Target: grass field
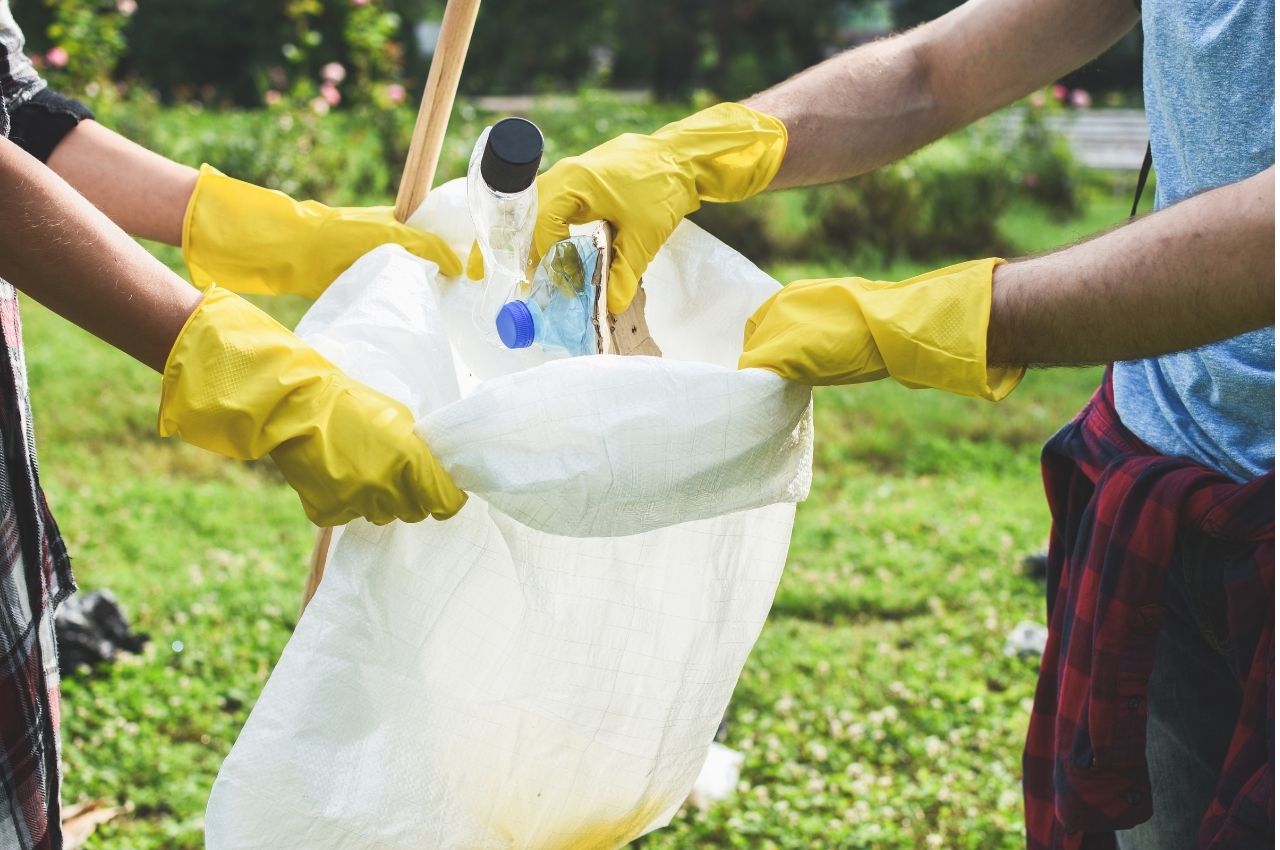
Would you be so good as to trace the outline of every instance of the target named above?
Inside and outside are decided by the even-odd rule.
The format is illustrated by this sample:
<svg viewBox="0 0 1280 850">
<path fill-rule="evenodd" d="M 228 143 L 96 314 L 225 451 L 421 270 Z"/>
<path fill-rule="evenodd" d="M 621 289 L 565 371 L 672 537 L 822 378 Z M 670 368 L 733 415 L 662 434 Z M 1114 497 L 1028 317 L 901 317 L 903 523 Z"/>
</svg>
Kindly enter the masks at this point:
<svg viewBox="0 0 1280 850">
<path fill-rule="evenodd" d="M 1036 665 L 1002 655 L 1003 636 L 1018 620 L 1042 618 L 1042 588 L 1019 574 L 1020 559 L 1043 545 L 1048 527 L 1036 463 L 1040 444 L 1086 400 L 1100 376 L 1095 369 L 1039 372 L 1001 406 L 882 384 L 818 392 L 816 474 L 810 499 L 800 507 L 788 565 L 771 617 L 744 673 L 729 714 L 727 744 L 747 754 L 740 792 L 709 813 L 683 812 L 669 828 L 637 843 L 644 847 L 1021 847 L 1020 753 Z M 139 850 L 198 848 L 208 787 L 292 630 L 313 534 L 289 489 L 269 464 L 234 463 L 153 435 L 158 378 L 28 301 L 24 317 L 44 483 L 69 545 L 82 589 L 110 587 L 152 640 L 145 653 L 64 682 L 65 802 L 96 798 L 127 806 L 127 814 L 99 829 L 88 847 Z M 1127 210 L 1122 196 L 1096 192 L 1081 219 L 1061 224 L 1020 205 L 1001 224 L 1023 251 L 1044 249 L 1120 219 Z M 899 265 L 890 269 L 772 268 L 779 279 L 843 272 L 897 277 L 922 269 Z M 298 318 L 305 304 L 291 301 L 270 305 L 286 322 Z"/>
</svg>

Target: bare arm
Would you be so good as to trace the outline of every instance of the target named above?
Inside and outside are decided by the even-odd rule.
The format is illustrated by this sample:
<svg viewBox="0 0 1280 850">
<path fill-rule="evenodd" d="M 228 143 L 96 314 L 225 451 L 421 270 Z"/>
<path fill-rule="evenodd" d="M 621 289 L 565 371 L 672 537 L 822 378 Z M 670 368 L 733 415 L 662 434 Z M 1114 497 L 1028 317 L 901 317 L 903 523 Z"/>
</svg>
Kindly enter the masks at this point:
<svg viewBox="0 0 1280 850">
<path fill-rule="evenodd" d="M 957 9 L 912 31 L 840 54 L 745 102 L 747 106 L 781 119 L 788 129 L 788 151 L 771 188 L 809 185 L 852 177 L 893 161 L 1045 85 L 1101 53 L 1134 25 L 1139 16 L 1131 0 L 971 0 Z"/>
<path fill-rule="evenodd" d="M 1088 241 L 1052 253 L 1003 265 L 996 269 L 988 337 L 988 361 L 1001 365 L 1087 364 L 1152 356 L 1191 348 L 1272 324 L 1275 310 L 1274 166 L 1254 177 L 1207 192 Z"/>
<path fill-rule="evenodd" d="M 5 138 L 0 141 L 0 275 L 15 287 L 76 324 L 156 370 L 161 371 L 175 339 L 202 296 L 148 253 L 47 167 Z"/>
<path fill-rule="evenodd" d="M 181 242 L 183 220 L 197 177 L 197 170 L 174 162 L 134 143 L 94 121 L 82 121 L 60 142 L 49 158 L 48 166 L 125 231 L 134 235 L 178 246 Z"/>
</svg>

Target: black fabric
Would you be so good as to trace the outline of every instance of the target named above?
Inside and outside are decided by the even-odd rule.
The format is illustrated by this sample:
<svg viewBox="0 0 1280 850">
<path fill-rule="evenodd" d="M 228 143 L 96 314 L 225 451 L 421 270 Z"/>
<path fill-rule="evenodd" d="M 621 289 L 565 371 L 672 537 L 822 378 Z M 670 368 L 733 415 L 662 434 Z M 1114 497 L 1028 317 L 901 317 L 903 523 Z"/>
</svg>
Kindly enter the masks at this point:
<svg viewBox="0 0 1280 850">
<path fill-rule="evenodd" d="M 82 120 L 94 118 L 92 111 L 81 102 L 61 95 L 45 88 L 12 112 L 10 123 L 9 139 L 44 163 L 64 137 Z"/>
<path fill-rule="evenodd" d="M 47 85 L 40 77 L 26 53 L 24 36 L 13 17 L 9 0 L 0 0 L 0 100 L 10 115 Z"/>
<path fill-rule="evenodd" d="M 89 669 L 112 659 L 121 652 L 139 653 L 148 641 L 148 634 L 132 632 L 126 614 L 113 593 L 105 588 L 82 596 L 71 596 L 59 607 L 55 616 L 55 628 L 59 667 L 63 678 L 68 677 L 82 669 Z"/>
<path fill-rule="evenodd" d="M 1152 153 L 1150 143 L 1148 142 L 1142 165 L 1140 169 L 1130 216 L 1130 220 L 1136 217 L 1139 203 L 1147 181 L 1152 164 Z"/>
</svg>

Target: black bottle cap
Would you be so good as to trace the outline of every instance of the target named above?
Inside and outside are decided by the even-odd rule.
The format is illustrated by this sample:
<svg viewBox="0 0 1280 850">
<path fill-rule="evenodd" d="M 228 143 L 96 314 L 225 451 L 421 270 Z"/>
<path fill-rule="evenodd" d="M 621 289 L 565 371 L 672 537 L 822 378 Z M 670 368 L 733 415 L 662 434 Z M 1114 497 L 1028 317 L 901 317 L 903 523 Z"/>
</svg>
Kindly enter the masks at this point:
<svg viewBox="0 0 1280 850">
<path fill-rule="evenodd" d="M 511 117 L 497 122 L 490 130 L 480 164 L 480 173 L 486 184 L 495 191 L 511 194 L 523 191 L 532 184 L 537 174 L 543 151 L 543 136 L 538 127 L 527 119 Z"/>
</svg>

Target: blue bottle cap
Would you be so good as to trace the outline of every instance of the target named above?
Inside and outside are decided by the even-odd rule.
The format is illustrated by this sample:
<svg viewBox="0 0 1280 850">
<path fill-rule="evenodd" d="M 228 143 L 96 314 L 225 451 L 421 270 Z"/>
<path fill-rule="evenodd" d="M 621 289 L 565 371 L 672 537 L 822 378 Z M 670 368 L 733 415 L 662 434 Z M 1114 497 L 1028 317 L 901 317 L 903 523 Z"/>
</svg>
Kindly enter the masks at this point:
<svg viewBox="0 0 1280 850">
<path fill-rule="evenodd" d="M 531 347 L 535 336 L 535 326 L 532 314 L 524 301 L 510 301 L 502 307 L 496 318 L 497 331 L 501 340 L 508 348 L 515 349 Z"/>
</svg>

